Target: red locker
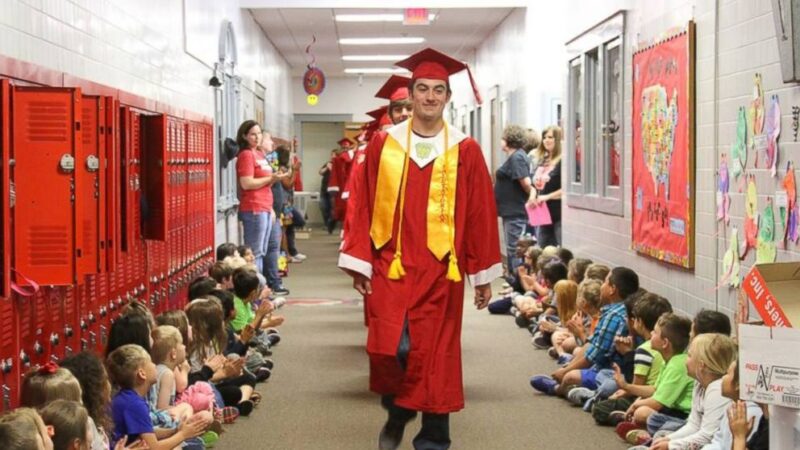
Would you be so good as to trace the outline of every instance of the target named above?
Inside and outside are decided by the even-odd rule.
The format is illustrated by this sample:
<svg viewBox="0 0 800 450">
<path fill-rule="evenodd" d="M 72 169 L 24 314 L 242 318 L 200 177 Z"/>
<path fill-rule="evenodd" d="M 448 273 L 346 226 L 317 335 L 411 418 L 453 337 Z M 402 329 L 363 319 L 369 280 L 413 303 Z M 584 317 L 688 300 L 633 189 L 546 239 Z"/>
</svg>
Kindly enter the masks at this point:
<svg viewBox="0 0 800 450">
<path fill-rule="evenodd" d="M 81 89 L 26 87 L 14 87 L 12 91 L 12 149 L 15 162 L 13 172 L 23 176 L 15 177 L 16 204 L 13 210 L 14 224 L 15 270 L 43 285 L 72 285 L 75 279 L 75 263 L 82 255 L 83 249 L 75 246 L 75 234 L 81 235 L 82 223 L 75 221 L 76 152 L 80 145 L 81 129 Z M 25 284 L 24 278 L 18 277 L 17 284 Z"/>
<path fill-rule="evenodd" d="M 0 297 L 9 298 L 11 293 L 10 282 L 12 248 L 11 243 L 11 221 L 9 200 L 11 195 L 10 190 L 10 167 L 9 163 L 11 156 L 11 88 L 8 80 L 0 80 L 0 234 L 0 259 Z"/>
<path fill-rule="evenodd" d="M 120 162 L 119 106 L 117 101 L 111 97 L 104 97 L 106 118 L 105 137 L 106 174 L 104 188 L 105 196 L 106 238 L 106 270 L 110 271 L 114 270 L 119 255 L 120 229 L 120 211 L 119 206 L 120 198 L 120 173 L 122 169 Z"/>
<path fill-rule="evenodd" d="M 145 220 L 142 224 L 142 233 L 144 238 L 153 240 L 166 241 L 167 237 L 168 218 L 167 181 L 167 117 L 163 115 L 141 116 L 141 122 L 142 138 L 141 142 L 143 193 L 147 209 Z"/>
<path fill-rule="evenodd" d="M 76 235 L 76 246 L 83 251 L 77 261 L 77 273 L 79 282 L 83 282 L 83 275 L 99 273 L 105 265 L 105 215 L 101 213 L 101 204 L 104 200 L 103 187 L 104 183 L 105 149 L 105 103 L 101 97 L 84 95 L 82 99 L 82 144 L 78 150 L 75 164 L 76 220 L 81 226 L 82 232 Z"/>
</svg>

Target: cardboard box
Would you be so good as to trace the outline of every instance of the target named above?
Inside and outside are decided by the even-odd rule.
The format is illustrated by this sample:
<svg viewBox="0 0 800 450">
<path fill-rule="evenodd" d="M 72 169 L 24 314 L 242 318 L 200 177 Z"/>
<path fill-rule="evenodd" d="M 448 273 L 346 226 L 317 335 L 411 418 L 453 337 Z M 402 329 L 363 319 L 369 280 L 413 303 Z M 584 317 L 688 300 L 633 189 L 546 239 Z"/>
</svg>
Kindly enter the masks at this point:
<svg viewBox="0 0 800 450">
<path fill-rule="evenodd" d="M 800 346 L 800 330 L 791 328 L 758 326 L 741 324 L 738 331 L 739 347 L 740 395 L 742 399 L 800 410 L 800 354 L 797 350 Z"/>
<path fill-rule="evenodd" d="M 742 289 L 761 317 L 766 326 L 783 327 L 792 327 L 792 323 L 800 324 L 800 262 L 787 262 L 755 265 L 745 277 L 742 284 Z"/>
</svg>

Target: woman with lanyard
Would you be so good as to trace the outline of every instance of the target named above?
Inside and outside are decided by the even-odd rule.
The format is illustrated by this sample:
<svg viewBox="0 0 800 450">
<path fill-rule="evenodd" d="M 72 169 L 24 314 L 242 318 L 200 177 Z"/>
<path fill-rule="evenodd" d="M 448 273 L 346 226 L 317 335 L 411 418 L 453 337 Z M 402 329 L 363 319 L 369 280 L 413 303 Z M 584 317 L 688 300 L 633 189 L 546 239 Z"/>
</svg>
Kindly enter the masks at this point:
<svg viewBox="0 0 800 450">
<path fill-rule="evenodd" d="M 287 176 L 286 172 L 274 174 L 272 168 L 265 157 L 264 151 L 271 152 L 274 144 L 269 133 L 263 133 L 258 123 L 252 120 L 247 120 L 239 127 L 236 140 L 240 148 L 236 165 L 239 190 L 239 219 L 243 222 L 244 238 L 245 244 L 251 247 L 255 256 L 255 263 L 258 268 L 259 272 L 263 272 L 264 260 L 267 250 L 270 232 L 274 222 L 273 198 L 271 186 Z"/>
</svg>

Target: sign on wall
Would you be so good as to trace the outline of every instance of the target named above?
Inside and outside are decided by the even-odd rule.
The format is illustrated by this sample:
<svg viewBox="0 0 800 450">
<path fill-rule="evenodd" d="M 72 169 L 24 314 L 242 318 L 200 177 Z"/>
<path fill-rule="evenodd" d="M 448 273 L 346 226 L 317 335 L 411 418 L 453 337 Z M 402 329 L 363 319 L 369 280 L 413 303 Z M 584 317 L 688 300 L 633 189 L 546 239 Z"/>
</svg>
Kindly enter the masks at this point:
<svg viewBox="0 0 800 450">
<path fill-rule="evenodd" d="M 632 187 L 632 247 L 638 252 L 680 267 L 694 268 L 695 151 L 694 110 L 695 44 L 694 23 L 690 22 L 687 28 L 635 52 L 633 56 L 632 167 L 633 176 Z"/>
</svg>

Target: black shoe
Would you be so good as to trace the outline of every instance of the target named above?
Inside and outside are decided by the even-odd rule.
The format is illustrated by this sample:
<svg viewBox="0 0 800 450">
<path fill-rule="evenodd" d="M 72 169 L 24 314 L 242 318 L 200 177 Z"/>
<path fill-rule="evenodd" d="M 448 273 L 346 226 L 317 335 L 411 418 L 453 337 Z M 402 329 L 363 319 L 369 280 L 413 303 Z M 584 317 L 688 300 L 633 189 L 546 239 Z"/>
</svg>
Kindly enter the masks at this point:
<svg viewBox="0 0 800 450">
<path fill-rule="evenodd" d="M 385 424 L 380 433 L 379 438 L 379 450 L 395 450 L 399 447 L 403 437 L 405 427 L 407 422 L 398 421 L 389 419 Z"/>
<path fill-rule="evenodd" d="M 263 382 L 269 379 L 271 375 L 271 371 L 269 368 L 265 367 L 261 367 L 255 371 L 256 381 L 259 382 Z"/>
<path fill-rule="evenodd" d="M 286 296 L 290 294 L 289 290 L 282 286 L 272 290 L 273 294 L 277 296 Z"/>
<path fill-rule="evenodd" d="M 266 358 L 265 358 L 263 366 L 271 370 L 274 368 L 274 363 L 272 359 Z"/>
</svg>

